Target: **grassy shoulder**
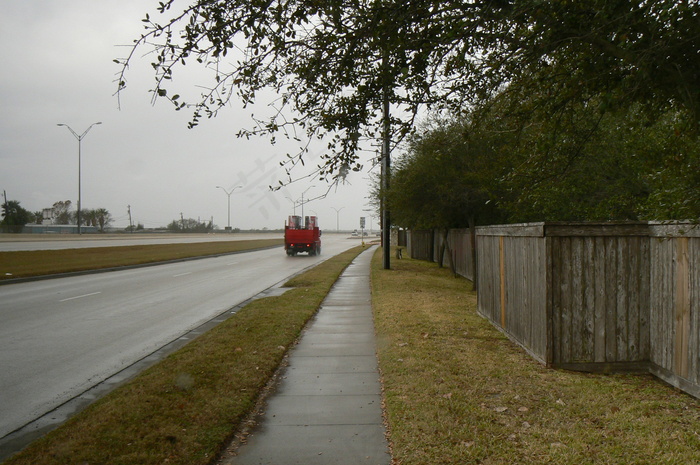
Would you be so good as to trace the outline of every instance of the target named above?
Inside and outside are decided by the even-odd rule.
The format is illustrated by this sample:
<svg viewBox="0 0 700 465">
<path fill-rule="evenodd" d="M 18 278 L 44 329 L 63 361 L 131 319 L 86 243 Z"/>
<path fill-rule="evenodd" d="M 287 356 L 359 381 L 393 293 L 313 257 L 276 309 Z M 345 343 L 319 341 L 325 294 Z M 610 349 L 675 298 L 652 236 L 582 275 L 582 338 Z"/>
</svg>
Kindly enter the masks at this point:
<svg viewBox="0 0 700 465">
<path fill-rule="evenodd" d="M 649 464 L 673 464 L 700 463 L 700 401 L 672 388 L 649 375 L 598 375 L 547 369 L 532 359 L 476 313 L 476 296 L 467 280 L 452 277 L 450 273 L 432 263 L 407 259 L 392 261 L 392 270 L 381 270 L 381 257 L 376 255 L 372 267 L 373 301 L 380 367 L 382 375 L 394 462 L 404 464 L 517 464 L 524 463 L 581 464 L 622 463 Z"/>
<path fill-rule="evenodd" d="M 42 464 L 208 464 L 221 451 L 246 415 L 254 406 L 259 393 L 274 373 L 287 350 L 296 340 L 307 321 L 311 318 L 334 283 L 348 264 L 364 249 L 357 247 L 329 259 L 288 282 L 285 286 L 293 288 L 282 295 L 253 301 L 224 322 L 98 401 L 6 462 L 7 465 Z"/>
<path fill-rule="evenodd" d="M 0 252 L 0 280 L 30 277 L 72 272 L 136 265 L 203 256 L 209 256 L 275 246 L 284 244 L 283 239 L 274 239 L 248 240 L 178 244 L 159 244 L 132 246 L 86 248 L 80 249 Z"/>
</svg>

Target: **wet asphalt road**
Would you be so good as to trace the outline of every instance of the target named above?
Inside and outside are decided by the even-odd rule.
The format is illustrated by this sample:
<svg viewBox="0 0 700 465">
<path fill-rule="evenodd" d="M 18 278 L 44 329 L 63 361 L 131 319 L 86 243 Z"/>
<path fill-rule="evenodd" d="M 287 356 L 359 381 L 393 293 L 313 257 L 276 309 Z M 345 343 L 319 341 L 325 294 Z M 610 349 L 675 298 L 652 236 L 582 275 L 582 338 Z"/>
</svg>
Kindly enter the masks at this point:
<svg viewBox="0 0 700 465">
<path fill-rule="evenodd" d="M 302 255 L 288 258 L 281 247 L 273 249 L 136 269 L 0 286 L 0 434 L 0 438 L 19 428 L 192 329 L 301 270 L 359 244 L 343 235 L 325 234 L 323 238 L 323 254 L 317 257 Z"/>
</svg>

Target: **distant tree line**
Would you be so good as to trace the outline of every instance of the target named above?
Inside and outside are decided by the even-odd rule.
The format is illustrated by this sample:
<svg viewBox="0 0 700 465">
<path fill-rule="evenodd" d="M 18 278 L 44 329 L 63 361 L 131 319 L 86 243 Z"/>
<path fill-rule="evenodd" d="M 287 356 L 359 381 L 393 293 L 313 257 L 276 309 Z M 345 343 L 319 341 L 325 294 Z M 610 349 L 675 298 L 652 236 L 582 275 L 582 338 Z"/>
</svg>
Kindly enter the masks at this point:
<svg viewBox="0 0 700 465">
<path fill-rule="evenodd" d="M 20 233 L 26 224 L 44 224 L 44 211 L 31 212 L 20 206 L 20 201 L 10 200 L 2 204 L 2 221 L 0 221 L 0 232 Z M 216 228 L 212 221 L 204 222 L 194 219 L 181 217 L 181 220 L 173 220 L 166 228 L 169 232 L 188 233 L 212 233 Z M 73 203 L 69 200 L 55 202 L 49 210 L 48 216 L 52 224 L 63 225 L 77 224 L 77 211 L 71 208 Z M 82 225 L 96 227 L 101 233 L 112 224 L 113 218 L 109 211 L 103 207 L 95 209 L 81 209 L 81 215 Z M 131 232 L 145 229 L 142 223 L 125 228 Z"/>
<path fill-rule="evenodd" d="M 194 219 L 181 217 L 181 220 L 174 220 L 170 223 L 168 225 L 166 229 L 171 232 L 182 233 L 210 233 L 214 231 L 215 227 L 213 221 L 203 222 Z"/>
<path fill-rule="evenodd" d="M 20 206 L 20 202 L 15 200 L 9 200 L 2 204 L 2 219 L 0 226 L 4 232 L 20 233 L 26 224 L 43 224 L 44 220 L 44 211 L 31 212 Z M 81 215 L 82 225 L 96 227 L 100 232 L 104 232 L 105 228 L 109 227 L 113 220 L 112 216 L 108 210 L 104 208 L 98 208 L 96 209 L 81 209 Z M 55 202 L 49 210 L 50 214 L 51 223 L 60 225 L 77 224 L 77 211 L 71 210 L 72 202 L 69 200 Z"/>
</svg>

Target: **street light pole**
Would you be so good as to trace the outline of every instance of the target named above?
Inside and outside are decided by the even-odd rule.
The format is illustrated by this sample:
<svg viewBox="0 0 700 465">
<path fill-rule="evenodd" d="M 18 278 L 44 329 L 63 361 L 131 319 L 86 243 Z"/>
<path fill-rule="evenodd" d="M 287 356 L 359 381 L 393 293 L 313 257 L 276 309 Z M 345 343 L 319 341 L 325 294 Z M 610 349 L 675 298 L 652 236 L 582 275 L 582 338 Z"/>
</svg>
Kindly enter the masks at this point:
<svg viewBox="0 0 700 465">
<path fill-rule="evenodd" d="M 216 186 L 216 188 L 220 188 L 221 189 L 227 194 L 228 200 L 228 220 L 227 224 L 228 224 L 227 228 L 229 232 L 231 232 L 230 213 L 231 212 L 230 201 L 231 194 L 238 188 L 242 188 L 244 186 L 240 185 L 239 185 L 231 189 L 231 191 L 227 191 L 224 187 L 220 186 Z"/>
<path fill-rule="evenodd" d="M 81 141 L 87 134 L 93 126 L 102 124 L 102 122 L 95 122 L 90 125 L 81 135 L 78 135 L 71 127 L 66 124 L 58 123 L 57 126 L 62 126 L 67 128 L 73 135 L 78 141 L 78 193 L 77 216 L 77 220 L 78 234 L 81 235 Z"/>
<path fill-rule="evenodd" d="M 296 216 L 296 209 L 297 201 L 296 201 L 292 199 L 288 196 L 285 197 L 292 202 L 293 206 L 293 215 Z"/>
<path fill-rule="evenodd" d="M 312 185 L 304 191 L 301 195 L 301 209 L 302 207 L 301 216 L 303 222 L 304 220 L 304 194 L 309 190 L 314 187 L 316 186 L 314 185 Z"/>
<path fill-rule="evenodd" d="M 372 228 L 373 220 L 373 216 L 372 214 L 373 210 L 371 209 L 363 209 L 363 211 L 368 212 L 368 215 L 370 219 L 370 236 L 373 232 L 373 226 Z"/>
<path fill-rule="evenodd" d="M 332 209 L 336 211 L 337 217 L 337 232 L 339 232 L 339 212 L 346 207 L 342 207 L 339 209 L 334 208 L 336 207 L 331 207 Z"/>
</svg>

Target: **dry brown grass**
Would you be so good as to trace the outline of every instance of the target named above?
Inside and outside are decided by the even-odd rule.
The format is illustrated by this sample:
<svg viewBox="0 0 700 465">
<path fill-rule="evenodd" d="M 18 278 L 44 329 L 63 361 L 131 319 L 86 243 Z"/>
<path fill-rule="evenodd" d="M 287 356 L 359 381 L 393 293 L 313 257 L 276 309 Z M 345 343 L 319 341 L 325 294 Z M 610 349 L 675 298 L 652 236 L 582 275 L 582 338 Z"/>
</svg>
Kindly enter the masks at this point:
<svg viewBox="0 0 700 465">
<path fill-rule="evenodd" d="M 264 239 L 260 240 L 249 240 L 193 243 L 183 244 L 163 244 L 132 246 L 55 250 L 0 252 L 0 280 L 5 279 L 22 278 L 47 275 L 143 264 L 203 256 L 209 256 L 275 246 L 283 244 L 283 239 Z"/>
<path fill-rule="evenodd" d="M 434 264 L 415 260 L 394 260 L 390 271 L 383 270 L 376 256 L 372 276 L 375 316 L 389 427 L 395 464 L 682 464 L 700 463 L 700 402 L 650 376 L 620 375 L 596 375 L 548 369 L 537 363 L 476 313 L 476 296 L 467 280 L 455 277 Z"/>
</svg>

